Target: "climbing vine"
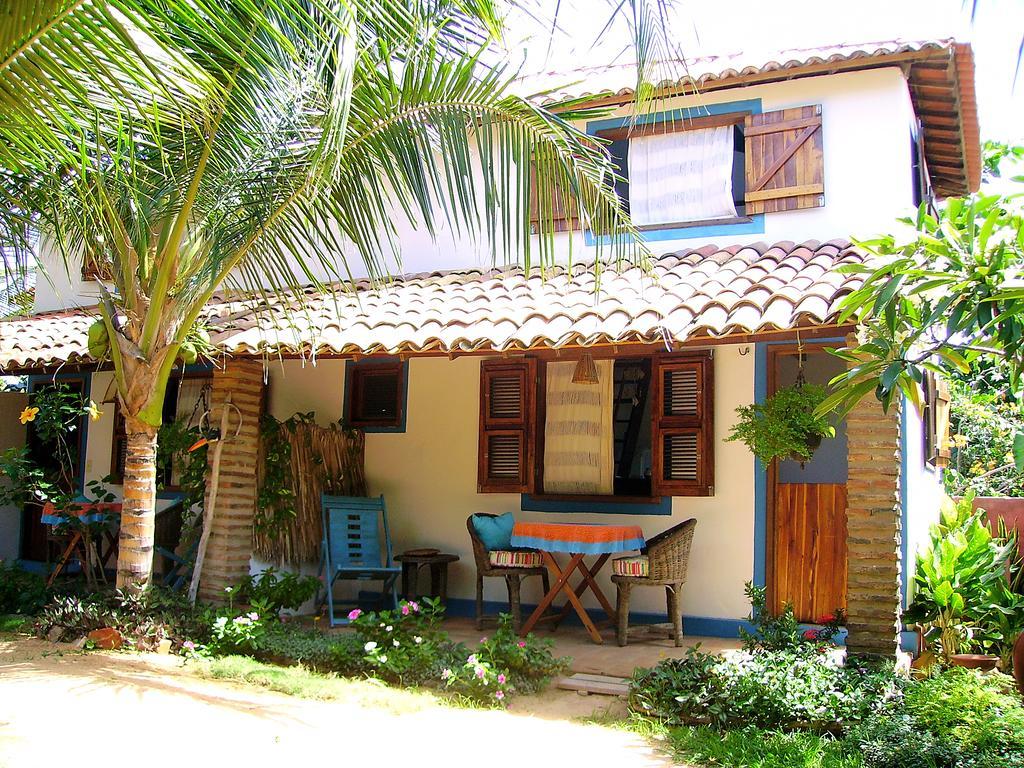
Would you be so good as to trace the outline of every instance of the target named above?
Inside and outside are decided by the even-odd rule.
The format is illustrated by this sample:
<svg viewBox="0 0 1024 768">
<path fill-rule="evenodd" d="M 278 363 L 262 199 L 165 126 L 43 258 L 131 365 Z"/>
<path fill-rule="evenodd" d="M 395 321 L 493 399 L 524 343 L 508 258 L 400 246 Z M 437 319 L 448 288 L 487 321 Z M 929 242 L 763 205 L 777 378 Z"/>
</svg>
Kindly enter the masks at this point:
<svg viewBox="0 0 1024 768">
<path fill-rule="evenodd" d="M 188 421 L 183 418 L 164 424 L 159 430 L 157 448 L 158 477 L 170 478 L 172 468 L 177 471 L 179 489 L 183 496 L 184 513 L 181 540 L 190 543 L 198 532 L 201 524 L 201 506 L 205 499 L 208 450 L 206 445 L 190 450 L 203 436 L 198 426 L 189 426 Z"/>
<path fill-rule="evenodd" d="M 292 470 L 291 465 L 292 451 L 287 432 L 290 425 L 298 419 L 306 418 L 313 419 L 311 414 L 297 414 L 284 423 L 267 414 L 262 417 L 260 425 L 260 435 L 262 454 L 262 477 L 258 488 L 254 531 L 273 539 L 277 537 L 284 527 L 296 518 L 295 494 L 292 488 Z"/>
</svg>

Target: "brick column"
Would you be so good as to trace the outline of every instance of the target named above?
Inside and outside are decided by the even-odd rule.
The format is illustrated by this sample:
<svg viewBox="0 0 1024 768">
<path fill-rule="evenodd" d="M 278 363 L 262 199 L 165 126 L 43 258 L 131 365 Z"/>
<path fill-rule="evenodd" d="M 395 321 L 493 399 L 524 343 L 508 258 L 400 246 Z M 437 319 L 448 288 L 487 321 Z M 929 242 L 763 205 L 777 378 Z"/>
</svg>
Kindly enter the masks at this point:
<svg viewBox="0 0 1024 768">
<path fill-rule="evenodd" d="M 848 571 L 847 576 L 848 630 L 847 649 L 853 653 L 866 653 L 893 656 L 898 648 L 901 607 L 901 516 L 900 483 L 901 452 L 899 408 L 894 404 L 886 415 L 873 395 L 868 395 L 847 416 L 849 468 L 847 484 L 848 505 L 847 516 Z"/>
<path fill-rule="evenodd" d="M 212 526 L 200 583 L 199 596 L 203 601 L 218 602 L 223 600 L 225 587 L 233 585 L 248 573 L 252 546 L 252 526 L 256 500 L 256 473 L 259 425 L 265 391 L 263 366 L 259 361 L 247 359 L 228 359 L 224 369 L 215 369 L 212 384 L 210 411 L 210 426 L 219 427 L 226 398 L 230 392 L 232 408 L 228 418 L 230 426 L 221 451 L 218 489 L 213 511 Z M 206 504 L 209 503 L 211 483 L 208 476 Z M 240 431 L 236 434 L 239 411 L 242 419 Z M 212 446 L 208 453 L 212 464 L 214 452 Z"/>
</svg>

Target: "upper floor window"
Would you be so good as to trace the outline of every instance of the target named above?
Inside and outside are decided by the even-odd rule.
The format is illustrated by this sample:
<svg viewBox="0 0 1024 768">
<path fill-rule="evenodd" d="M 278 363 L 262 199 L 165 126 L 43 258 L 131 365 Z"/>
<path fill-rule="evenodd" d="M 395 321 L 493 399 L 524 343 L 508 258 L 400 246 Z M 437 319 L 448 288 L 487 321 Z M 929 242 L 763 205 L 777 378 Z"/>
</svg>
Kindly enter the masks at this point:
<svg viewBox="0 0 1024 768">
<path fill-rule="evenodd" d="M 607 141 L 609 152 L 617 171 L 614 188 L 643 236 L 656 239 L 693 237 L 693 227 L 723 227 L 720 233 L 764 232 L 761 214 L 824 206 L 824 161 L 821 106 L 813 105 L 760 113 L 760 101 L 735 102 L 736 112 L 727 111 L 731 105 L 712 105 L 718 115 L 699 110 L 683 110 L 651 116 L 635 126 L 628 118 L 613 118 L 588 124 L 588 130 Z M 578 223 L 578 214 L 559 188 L 544 196 L 545 205 L 539 205 L 535 178 L 531 188 L 531 217 L 536 227 L 543 217 L 552 216 L 555 231 L 565 230 Z"/>
<path fill-rule="evenodd" d="M 345 424 L 350 427 L 362 428 L 367 431 L 404 431 L 407 376 L 407 364 L 398 360 L 350 362 L 346 367 Z"/>
</svg>

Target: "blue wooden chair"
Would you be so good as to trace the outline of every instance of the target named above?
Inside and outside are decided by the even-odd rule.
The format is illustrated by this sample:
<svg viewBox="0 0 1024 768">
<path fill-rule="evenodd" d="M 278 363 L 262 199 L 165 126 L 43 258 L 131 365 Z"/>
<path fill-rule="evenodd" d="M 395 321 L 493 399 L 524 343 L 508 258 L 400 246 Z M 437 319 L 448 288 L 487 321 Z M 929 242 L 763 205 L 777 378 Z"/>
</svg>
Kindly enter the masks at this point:
<svg viewBox="0 0 1024 768">
<path fill-rule="evenodd" d="M 401 571 L 400 567 L 392 566 L 392 548 L 383 496 L 371 498 L 322 495 L 322 509 L 324 534 L 323 549 L 326 596 L 331 627 L 349 623 L 347 617 L 335 615 L 336 603 L 333 592 L 336 581 L 381 581 L 381 602 L 390 597 L 393 606 L 397 607 L 396 581 Z"/>
</svg>

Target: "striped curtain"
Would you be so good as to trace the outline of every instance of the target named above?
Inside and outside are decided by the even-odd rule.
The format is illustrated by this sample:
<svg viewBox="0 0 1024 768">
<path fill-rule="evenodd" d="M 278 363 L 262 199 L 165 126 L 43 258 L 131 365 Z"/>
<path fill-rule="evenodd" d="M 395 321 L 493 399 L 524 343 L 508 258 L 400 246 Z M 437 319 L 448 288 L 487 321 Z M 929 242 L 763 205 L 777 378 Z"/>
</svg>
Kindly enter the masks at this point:
<svg viewBox="0 0 1024 768">
<path fill-rule="evenodd" d="M 576 362 L 556 362 L 547 364 L 547 379 L 544 460 L 544 492 L 549 493 L 574 494 L 612 494 L 614 489 L 613 429 L 612 421 L 613 360 L 598 360 L 596 364 L 599 382 L 595 384 L 573 384 L 572 378 Z"/>
</svg>

